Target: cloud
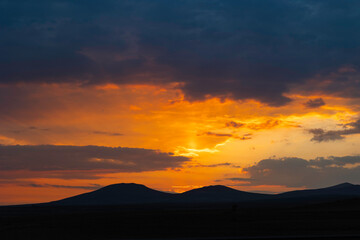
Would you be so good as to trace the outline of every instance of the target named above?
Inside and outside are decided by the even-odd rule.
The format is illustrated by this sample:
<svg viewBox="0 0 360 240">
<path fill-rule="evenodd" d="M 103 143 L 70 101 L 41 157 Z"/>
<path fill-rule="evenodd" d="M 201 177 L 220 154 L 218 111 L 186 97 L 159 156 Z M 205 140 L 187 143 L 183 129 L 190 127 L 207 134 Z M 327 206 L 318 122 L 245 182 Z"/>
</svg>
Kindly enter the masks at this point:
<svg viewBox="0 0 360 240">
<path fill-rule="evenodd" d="M 344 139 L 343 134 L 343 130 L 335 131 L 324 131 L 326 130 L 319 128 L 315 128 L 317 129 L 309 129 L 308 132 L 312 134 L 313 134 L 313 139 L 312 137 L 311 141 L 321 142 L 325 142 Z"/>
<path fill-rule="evenodd" d="M 91 133 L 99 135 L 115 136 L 123 136 L 124 134 L 116 132 L 112 132 L 100 131 L 94 131 Z"/>
<path fill-rule="evenodd" d="M 359 134 L 360 132 L 360 119 L 359 119 L 355 121 L 347 124 L 341 125 L 345 128 L 342 130 L 333 130 L 327 131 L 321 128 L 311 129 L 308 130 L 309 133 L 313 134 L 313 139 L 312 137 L 311 141 L 320 142 L 326 142 L 331 141 L 340 140 L 344 139 L 346 135 Z"/>
<path fill-rule="evenodd" d="M 304 103 L 304 106 L 307 108 L 318 108 L 325 105 L 325 103 L 323 99 L 321 98 L 317 98 L 315 99 L 311 99 Z"/>
<path fill-rule="evenodd" d="M 202 135 L 210 136 L 221 137 L 232 137 L 233 135 L 234 134 L 222 133 L 206 132 L 203 134 Z"/>
<path fill-rule="evenodd" d="M 14 180 L 4 179 L 0 179 L 0 185 L 14 185 L 26 187 L 45 188 L 59 188 L 76 189 L 95 190 L 99 189 L 99 188 L 103 187 L 102 185 L 98 184 L 78 185 L 67 185 L 57 184 L 37 183 L 33 182 L 24 180 Z"/>
<path fill-rule="evenodd" d="M 231 121 L 226 123 L 226 127 L 233 128 L 240 128 L 246 125 L 247 124 L 239 122 Z"/>
<path fill-rule="evenodd" d="M 336 93 L 351 89 L 354 97 L 359 97 L 359 84 L 350 76 L 358 71 L 360 63 L 356 49 L 360 40 L 358 32 L 360 17 L 359 11 L 360 1 L 350 0 L 345 3 L 337 1 L 294 1 L 272 0 L 260 2 L 248 0 L 242 1 L 191 0 L 179 1 L 146 0 L 124 1 L 108 1 L 100 3 L 94 0 L 83 1 L 41 1 L 33 3 L 23 0 L 2 2 L 0 26 L 2 30 L 0 65 L 0 82 L 4 84 L 25 83 L 73 83 L 85 85 L 111 83 L 120 84 L 161 84 L 171 82 L 179 82 L 186 99 L 194 101 L 210 97 L 229 98 L 238 100 L 253 99 L 275 106 L 284 105 L 291 100 L 284 95 L 295 84 L 301 85 L 307 80 L 319 75 L 325 76 L 339 69 L 337 77 L 332 79 L 333 84 L 320 89 L 330 93 Z"/>
<path fill-rule="evenodd" d="M 119 172 L 137 172 L 163 170 L 180 166 L 190 158 L 179 156 L 175 156 L 171 153 L 166 153 L 151 149 L 133 148 L 90 146 L 68 146 L 46 145 L 0 145 L 0 166 L 1 178 L 28 178 L 34 177 L 57 178 L 98 178 L 100 174 Z"/>
<path fill-rule="evenodd" d="M 274 120 L 270 119 L 262 123 L 255 123 L 247 124 L 247 128 L 254 130 L 270 129 L 278 126 L 284 122 L 280 120 Z"/>
<path fill-rule="evenodd" d="M 28 183 L 22 183 L 24 184 L 20 184 L 20 186 L 32 187 L 39 188 L 59 188 L 76 189 L 94 190 L 100 189 L 98 188 L 104 187 L 98 184 L 93 184 L 81 186 L 77 185 L 78 186 L 70 185 L 65 185 L 47 184 L 46 184 Z"/>
<path fill-rule="evenodd" d="M 312 188 L 333 185 L 344 182 L 360 183 L 360 156 L 355 156 L 333 157 L 334 156 L 326 158 L 317 158 L 309 160 L 298 158 L 265 159 L 252 166 L 242 169 L 249 174 L 249 178 L 232 178 L 231 181 L 245 181 L 252 185 L 280 185 L 290 187 L 307 187 Z"/>
<path fill-rule="evenodd" d="M 314 94 L 315 95 L 321 94 L 336 97 L 334 98 L 356 99 L 360 98 L 359 90 L 360 86 L 360 82 L 358 80 L 360 76 L 359 67 L 357 63 L 353 66 L 340 66 L 335 68 L 331 71 L 322 73 L 315 76 L 309 79 L 304 83 L 300 84 L 296 84 L 294 87 L 298 93 L 308 95 Z"/>
<path fill-rule="evenodd" d="M 13 130 L 9 130 L 9 132 L 16 134 L 21 134 L 25 132 L 42 131 L 50 131 L 50 129 L 48 128 L 41 128 L 33 126 L 28 126 L 30 127 L 19 129 Z"/>
<path fill-rule="evenodd" d="M 105 174 L 117 173 L 117 170 L 105 169 L 99 169 L 97 170 L 64 170 L 54 171 L 56 170 L 50 171 L 41 171 L 19 170 L 0 170 L 0 179 L 12 181 L 19 179 L 39 178 L 56 179 L 64 179 L 69 180 L 80 179 L 84 179 L 88 180 L 90 179 L 94 180 L 103 178 Z"/>
<path fill-rule="evenodd" d="M 241 136 L 235 135 L 236 134 L 226 133 L 220 133 L 210 132 L 206 132 L 202 134 L 200 134 L 200 136 L 203 135 L 217 137 L 224 137 L 233 138 L 241 140 L 247 140 L 252 139 L 251 136 L 253 134 L 245 134 Z"/>
<path fill-rule="evenodd" d="M 251 181 L 255 179 L 247 178 L 241 178 L 237 177 L 235 178 L 226 178 L 226 180 L 237 181 Z"/>
<path fill-rule="evenodd" d="M 231 121 L 225 123 L 226 127 L 231 128 L 246 128 L 257 131 L 259 130 L 270 129 L 283 125 L 283 126 L 298 127 L 300 126 L 294 123 L 294 122 L 278 120 L 279 119 L 268 119 L 268 120 L 258 123 L 246 123 Z"/>
<path fill-rule="evenodd" d="M 235 165 L 231 163 L 227 162 L 222 162 L 224 163 L 210 164 L 200 164 L 200 163 L 189 165 L 189 167 L 200 167 L 211 168 L 224 167 L 237 168 L 241 168 L 241 166 Z"/>
</svg>

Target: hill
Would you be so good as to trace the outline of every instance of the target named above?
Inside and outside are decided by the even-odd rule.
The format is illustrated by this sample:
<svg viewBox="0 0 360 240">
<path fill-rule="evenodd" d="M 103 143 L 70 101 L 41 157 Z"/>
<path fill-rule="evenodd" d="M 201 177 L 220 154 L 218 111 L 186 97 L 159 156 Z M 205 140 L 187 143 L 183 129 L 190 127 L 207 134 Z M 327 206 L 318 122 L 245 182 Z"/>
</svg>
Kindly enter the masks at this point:
<svg viewBox="0 0 360 240">
<path fill-rule="evenodd" d="M 61 200 L 53 202 L 50 204 L 61 205 L 111 205 L 134 204 L 157 203 L 163 202 L 167 202 L 173 198 L 173 194 L 163 192 L 154 190 L 147 187 L 143 185 L 132 183 L 122 183 L 118 184 L 113 184 L 91 192 L 82 194 Z"/>
<path fill-rule="evenodd" d="M 349 183 L 343 183 L 337 185 L 325 188 L 316 189 L 302 190 L 293 191 L 282 193 L 277 195 L 278 198 L 306 198 L 313 197 L 311 198 L 322 197 L 359 197 L 360 195 L 360 185 L 356 185 Z"/>
<path fill-rule="evenodd" d="M 131 183 L 121 183 L 107 186 L 97 190 L 57 201 L 48 204 L 57 205 L 77 206 L 82 205 L 86 206 L 93 205 L 117 205 L 132 204 L 136 205 L 143 204 L 166 203 L 175 204 L 190 203 L 234 203 L 245 202 L 252 206 L 256 205 L 289 204 L 296 204 L 304 202 L 309 203 L 315 203 L 360 197 L 360 185 L 345 183 L 325 188 L 318 189 L 302 190 L 288 192 L 277 194 L 263 194 L 241 191 L 220 185 L 208 186 L 188 191 L 180 194 L 162 192 L 147 187 L 143 185 Z"/>
<path fill-rule="evenodd" d="M 254 193 L 236 190 L 225 186 L 219 185 L 209 186 L 191 190 L 180 194 L 181 201 L 186 202 L 239 202 L 257 200 L 269 199 L 272 195 L 264 194 Z"/>
</svg>

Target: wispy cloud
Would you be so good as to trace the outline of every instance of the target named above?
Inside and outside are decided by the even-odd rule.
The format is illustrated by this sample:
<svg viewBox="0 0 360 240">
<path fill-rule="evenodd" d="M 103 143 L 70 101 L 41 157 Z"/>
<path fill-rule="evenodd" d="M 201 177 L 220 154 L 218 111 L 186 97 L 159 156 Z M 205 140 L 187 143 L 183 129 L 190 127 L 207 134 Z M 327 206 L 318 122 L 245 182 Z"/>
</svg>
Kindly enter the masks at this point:
<svg viewBox="0 0 360 240">
<path fill-rule="evenodd" d="M 344 124 L 341 126 L 345 129 L 339 130 L 330 130 L 328 131 L 321 128 L 309 129 L 308 132 L 312 134 L 313 134 L 313 139 L 312 137 L 311 141 L 320 142 L 326 142 L 330 141 L 341 140 L 345 138 L 345 136 L 349 135 L 358 134 L 360 133 L 360 119 L 357 120 L 350 123 Z"/>
<path fill-rule="evenodd" d="M 251 166 L 241 169 L 250 177 L 246 178 L 240 177 L 230 178 L 226 179 L 237 182 L 245 182 L 244 185 L 280 185 L 290 187 L 320 187 L 332 185 L 344 182 L 360 183 L 360 156 L 345 156 L 343 157 L 338 157 L 318 158 L 307 160 L 300 158 L 289 158 L 269 159 L 265 159 Z"/>
<path fill-rule="evenodd" d="M 229 133 L 219 133 L 213 132 L 207 131 L 209 132 L 205 132 L 201 134 L 197 134 L 200 136 L 204 135 L 208 136 L 219 137 L 224 137 L 237 139 L 242 140 L 250 140 L 252 134 L 244 134 L 241 136 L 235 134 Z"/>
<path fill-rule="evenodd" d="M 100 131 L 94 131 L 91 133 L 99 135 L 115 136 L 123 136 L 124 134 L 116 132 L 112 132 Z"/>
<path fill-rule="evenodd" d="M 281 119 L 268 119 L 268 120 L 257 122 L 253 122 L 249 123 L 230 121 L 225 123 L 225 126 L 228 128 L 237 128 L 235 129 L 241 128 L 245 128 L 256 131 L 267 129 L 272 129 L 280 126 L 295 127 L 299 127 L 299 125 L 293 122 L 280 120 Z"/>
<path fill-rule="evenodd" d="M 211 168 L 224 167 L 237 168 L 241 168 L 241 166 L 236 165 L 232 163 L 226 162 L 222 162 L 224 163 L 208 164 L 202 164 L 198 163 L 187 165 L 187 167 L 198 167 Z"/>
<path fill-rule="evenodd" d="M 96 190 L 100 188 L 104 186 L 98 184 L 80 185 L 66 185 L 48 184 L 28 183 L 24 183 L 22 184 L 18 184 L 21 186 L 31 187 L 40 188 L 59 188 L 76 189 L 94 190 Z"/>
</svg>

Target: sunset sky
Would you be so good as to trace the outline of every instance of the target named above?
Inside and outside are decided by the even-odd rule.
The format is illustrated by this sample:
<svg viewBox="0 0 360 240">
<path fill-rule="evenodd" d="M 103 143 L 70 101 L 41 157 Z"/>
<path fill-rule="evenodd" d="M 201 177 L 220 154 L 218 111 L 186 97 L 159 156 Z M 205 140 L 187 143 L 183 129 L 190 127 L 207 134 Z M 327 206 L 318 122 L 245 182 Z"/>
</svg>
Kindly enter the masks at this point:
<svg viewBox="0 0 360 240">
<path fill-rule="evenodd" d="M 26 1 L 0 0 L 0 204 L 34 203 L 55 200 L 86 192 L 112 183 L 135 182 L 161 191 L 180 192 L 208 185 L 224 185 L 246 191 L 274 193 L 299 189 L 324 187 L 344 182 L 360 183 L 360 1 L 318 0 L 190 0 Z"/>
</svg>

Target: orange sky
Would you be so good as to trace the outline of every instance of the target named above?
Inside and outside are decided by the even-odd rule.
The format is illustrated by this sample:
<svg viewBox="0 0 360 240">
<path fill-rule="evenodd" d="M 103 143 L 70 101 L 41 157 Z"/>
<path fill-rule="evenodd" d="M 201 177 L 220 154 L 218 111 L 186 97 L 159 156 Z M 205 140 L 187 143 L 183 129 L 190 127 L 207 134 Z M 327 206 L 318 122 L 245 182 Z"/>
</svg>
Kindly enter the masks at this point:
<svg viewBox="0 0 360 240">
<path fill-rule="evenodd" d="M 326 187 L 344 182 L 360 183 L 360 69 L 358 24 L 360 1 L 350 1 L 343 5 L 340 1 L 260 1 L 190 1 L 63 1 L 5 1 L 1 4 L 0 75 L 0 205 L 50 201 L 97 189 L 108 184 L 123 182 L 136 182 L 162 191 L 181 192 L 205 185 L 221 184 L 243 190 L 262 192 L 279 192 L 297 189 Z"/>
<path fill-rule="evenodd" d="M 241 190 L 267 192 L 280 192 L 304 187 L 291 187 L 269 184 L 249 185 L 247 181 L 235 182 L 226 179 L 251 177 L 243 168 L 249 167 L 266 158 L 297 157 L 308 159 L 319 157 L 353 155 L 360 154 L 357 135 L 351 135 L 342 141 L 317 143 L 309 140 L 313 137 L 307 130 L 315 128 L 334 129 L 342 129 L 338 124 L 347 124 L 358 117 L 358 107 L 346 99 L 327 96 L 305 96 L 300 93 L 293 93 L 288 95 L 294 102 L 281 107 L 271 107 L 253 100 L 246 101 L 222 100 L 211 98 L 205 101 L 191 102 L 185 100 L 181 91 L 176 88 L 176 84 L 160 86 L 142 85 L 106 85 L 94 87 L 83 87 L 66 84 L 44 84 L 40 85 L 18 85 L 12 90 L 17 91 L 31 88 L 31 94 L 24 96 L 24 101 L 31 99 L 33 103 L 25 109 L 9 112 L 8 117 L 1 120 L 1 130 L 0 143 L 6 145 L 40 145 L 44 144 L 84 146 L 90 145 L 155 149 L 165 152 L 171 152 L 176 155 L 189 157 L 190 161 L 177 167 L 159 171 L 99 173 L 96 179 L 69 179 L 38 177 L 36 173 L 29 177 L 22 178 L 18 176 L 15 180 L 3 180 L 0 186 L 1 204 L 51 201 L 87 191 L 90 189 L 62 187 L 60 186 L 91 186 L 91 184 L 104 185 L 121 182 L 136 182 L 160 190 L 174 192 L 181 192 L 205 185 L 224 184 Z M 327 104 L 316 108 L 306 108 L 303 102 L 321 97 Z"/>
</svg>

